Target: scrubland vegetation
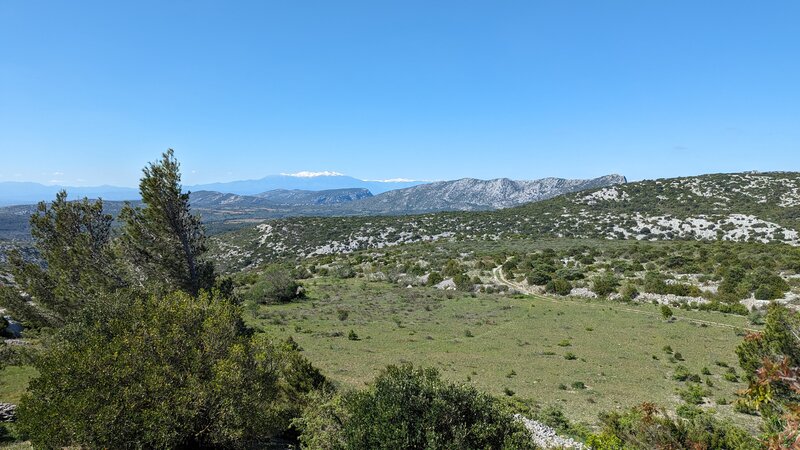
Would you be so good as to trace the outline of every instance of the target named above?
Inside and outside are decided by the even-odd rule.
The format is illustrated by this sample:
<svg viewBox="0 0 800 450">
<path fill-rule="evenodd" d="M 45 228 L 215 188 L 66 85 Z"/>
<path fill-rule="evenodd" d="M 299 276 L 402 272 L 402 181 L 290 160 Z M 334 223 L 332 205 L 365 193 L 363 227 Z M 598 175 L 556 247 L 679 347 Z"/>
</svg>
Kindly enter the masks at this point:
<svg viewBox="0 0 800 450">
<path fill-rule="evenodd" d="M 0 350 L 0 404 L 14 404 L 13 421 L 0 423 L 0 444 L 18 447 L 161 448 L 456 449 L 525 449 L 544 445 L 535 431 L 545 426 L 564 437 L 558 445 L 587 445 L 594 449 L 790 448 L 797 444 L 800 404 L 800 320 L 796 312 L 800 283 L 800 249 L 786 244 L 797 237 L 794 174 L 716 176 L 649 182 L 563 196 L 546 202 L 500 212 L 385 218 L 311 219 L 267 222 L 252 230 L 218 237 L 209 245 L 202 226 L 181 190 L 178 165 L 169 151 L 145 169 L 141 183 L 142 207 L 125 206 L 115 230 L 99 201 L 67 202 L 64 194 L 39 208 L 30 221 L 40 263 L 25 255 L 10 251 L 0 299 L 8 314 L 26 327 L 21 339 L 7 334 Z M 704 220 L 716 224 L 713 240 L 699 227 L 669 235 L 662 220 L 666 214 L 693 221 L 702 210 Z M 750 214 L 771 222 L 743 240 L 725 225 L 734 214 Z M 637 219 L 609 229 L 600 213 Z M 675 200 L 644 205 L 641 200 L 660 196 Z M 561 218 L 544 228 L 548 213 Z"/>
</svg>

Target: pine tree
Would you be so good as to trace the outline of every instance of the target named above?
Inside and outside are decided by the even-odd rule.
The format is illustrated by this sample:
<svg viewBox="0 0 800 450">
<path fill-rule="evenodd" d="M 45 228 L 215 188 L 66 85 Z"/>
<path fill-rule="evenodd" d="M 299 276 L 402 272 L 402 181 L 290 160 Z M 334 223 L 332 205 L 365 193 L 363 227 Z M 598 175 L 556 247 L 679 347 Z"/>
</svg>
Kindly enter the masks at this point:
<svg viewBox="0 0 800 450">
<path fill-rule="evenodd" d="M 67 192 L 61 191 L 50 205 L 44 202 L 38 204 L 37 211 L 30 219 L 32 237 L 43 265 L 27 261 L 16 251 L 9 253 L 9 263 L 17 287 L 4 289 L 0 300 L 14 316 L 35 326 L 56 326 L 62 324 L 67 317 L 82 307 L 86 302 L 102 293 L 112 292 L 126 284 L 115 263 L 111 243 L 111 229 L 112 217 L 104 213 L 102 200 L 92 201 L 85 198 L 81 201 L 67 201 Z"/>
<path fill-rule="evenodd" d="M 195 296 L 203 289 L 211 289 L 214 281 L 214 271 L 212 263 L 203 258 L 206 251 L 206 239 L 200 217 L 191 213 L 188 193 L 182 193 L 180 166 L 170 148 L 159 161 L 151 163 L 143 170 L 144 175 L 140 182 L 140 193 L 144 207 L 132 207 L 129 203 L 123 208 L 120 217 L 124 224 L 120 241 L 121 255 L 128 262 L 133 278 L 140 287 L 164 291 L 181 290 Z"/>
</svg>

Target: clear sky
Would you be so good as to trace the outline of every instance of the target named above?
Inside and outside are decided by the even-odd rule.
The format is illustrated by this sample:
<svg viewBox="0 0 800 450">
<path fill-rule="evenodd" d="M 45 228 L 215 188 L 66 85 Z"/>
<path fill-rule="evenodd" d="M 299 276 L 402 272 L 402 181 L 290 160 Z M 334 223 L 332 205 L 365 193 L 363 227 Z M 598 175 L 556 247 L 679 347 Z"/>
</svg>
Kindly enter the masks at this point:
<svg viewBox="0 0 800 450">
<path fill-rule="evenodd" d="M 187 184 L 253 178 L 284 172 L 330 170 L 366 179 L 405 178 L 409 179 L 587 177 L 615 172 L 636 179 L 746 170 L 800 170 L 800 3 L 796 1 L 563 0 L 545 1 L 265 1 L 80 1 L 0 0 L 0 181 L 23 180 L 78 185 L 103 184 L 135 186 L 142 166 L 168 147 L 175 147 Z"/>
</svg>

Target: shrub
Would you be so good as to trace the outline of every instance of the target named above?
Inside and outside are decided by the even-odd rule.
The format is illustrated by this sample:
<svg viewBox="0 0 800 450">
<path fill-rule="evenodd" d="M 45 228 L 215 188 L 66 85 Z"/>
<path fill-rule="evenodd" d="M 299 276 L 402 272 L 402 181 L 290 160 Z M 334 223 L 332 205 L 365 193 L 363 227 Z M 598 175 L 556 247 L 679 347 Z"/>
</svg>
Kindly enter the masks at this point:
<svg viewBox="0 0 800 450">
<path fill-rule="evenodd" d="M 678 392 L 682 400 L 689 404 L 696 405 L 703 403 L 703 398 L 708 395 L 708 391 L 701 386 L 697 384 L 691 384 L 684 389 Z"/>
<path fill-rule="evenodd" d="M 429 286 L 433 286 L 445 280 L 439 272 L 431 272 L 428 276 L 426 285 L 427 284 Z"/>
<path fill-rule="evenodd" d="M 299 289 L 299 285 L 292 277 L 290 271 L 279 267 L 271 267 L 262 274 L 259 281 L 252 285 L 244 295 L 244 299 L 261 304 L 274 303 L 285 303 L 300 297 L 302 291 Z"/>
<path fill-rule="evenodd" d="M 354 269 L 351 265 L 347 264 L 340 264 L 333 267 L 329 272 L 333 276 L 337 278 L 344 279 L 353 278 L 356 274 Z"/>
<path fill-rule="evenodd" d="M 640 295 L 635 285 L 631 284 L 632 283 L 627 283 L 622 289 L 621 295 L 623 300 L 630 301 L 634 299 Z"/>
<path fill-rule="evenodd" d="M 544 290 L 549 293 L 554 293 L 558 295 L 569 295 L 572 289 L 571 283 L 564 279 L 558 278 L 552 280 L 548 282 Z"/>
<path fill-rule="evenodd" d="M 624 413 L 613 412 L 601 414 L 602 431 L 589 437 L 586 443 L 596 450 L 650 449 L 687 449 L 691 448 L 755 450 L 761 448 L 759 442 L 746 431 L 730 423 L 721 421 L 706 413 L 696 406 L 682 405 L 677 410 L 682 419 L 674 419 L 652 404 L 645 403 Z"/>
<path fill-rule="evenodd" d="M 72 447 L 105 448 L 157 448 L 231 446 L 243 443 L 264 441 L 288 428 L 290 420 L 304 408 L 308 391 L 324 385 L 324 378 L 299 353 L 295 345 L 275 341 L 264 335 L 250 336 L 243 328 L 238 308 L 228 300 L 207 293 L 195 298 L 181 292 L 162 297 L 120 298 L 90 304 L 61 331 L 35 365 L 40 375 L 31 382 L 19 408 L 19 426 L 37 448 Z"/>
<path fill-rule="evenodd" d="M 2 316 L 0 316 L 0 337 L 11 337 L 11 333 L 7 331 L 7 327 L 9 326 L 9 322 Z"/>
<path fill-rule="evenodd" d="M 703 410 L 699 407 L 693 404 L 681 404 L 676 409 L 676 414 L 680 417 L 686 419 L 693 419 L 703 414 Z"/>
<path fill-rule="evenodd" d="M 595 277 L 592 282 L 592 291 L 599 296 L 604 297 L 614 293 L 619 285 L 619 279 L 610 272 L 606 272 Z"/>
<path fill-rule="evenodd" d="M 453 277 L 453 281 L 455 284 L 457 290 L 466 292 L 473 291 L 474 285 L 472 281 L 467 275 L 463 273 L 459 273 Z"/>
<path fill-rule="evenodd" d="M 674 372 L 672 376 L 673 379 L 679 381 L 685 381 L 692 375 L 686 366 L 679 365 L 675 367 Z"/>
<path fill-rule="evenodd" d="M 725 373 L 723 373 L 723 378 L 727 381 L 734 382 L 738 382 L 739 380 L 738 374 L 736 372 L 735 368 L 729 366 Z"/>
<path fill-rule="evenodd" d="M 366 390 L 352 392 L 331 397 L 314 405 L 296 424 L 301 431 L 300 441 L 304 448 L 337 450 L 406 449 L 506 448 L 531 449 L 535 448 L 526 430 L 497 399 L 479 392 L 473 388 L 444 382 L 436 369 L 416 369 L 409 365 L 387 367 Z"/>
<path fill-rule="evenodd" d="M 527 279 L 528 283 L 532 285 L 540 285 L 538 286 L 546 285 L 552 278 L 550 274 L 540 269 L 535 269 L 528 274 Z"/>
</svg>

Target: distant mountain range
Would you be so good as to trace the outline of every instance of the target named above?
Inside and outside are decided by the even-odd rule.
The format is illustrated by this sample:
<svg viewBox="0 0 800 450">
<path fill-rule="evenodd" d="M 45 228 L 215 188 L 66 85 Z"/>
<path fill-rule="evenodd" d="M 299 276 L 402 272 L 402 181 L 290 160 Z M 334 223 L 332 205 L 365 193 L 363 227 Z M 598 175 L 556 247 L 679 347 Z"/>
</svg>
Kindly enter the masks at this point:
<svg viewBox="0 0 800 450">
<path fill-rule="evenodd" d="M 536 180 L 517 181 L 506 178 L 483 180 L 468 178 L 451 181 L 436 182 L 387 192 L 352 204 L 343 205 L 344 209 L 357 208 L 360 213 L 391 214 L 435 212 L 440 211 L 463 211 L 501 209 L 543 200 L 567 193 L 625 183 L 626 177 L 619 175 L 608 175 L 599 178 L 583 180 L 556 178 L 547 178 Z"/>
<path fill-rule="evenodd" d="M 618 175 L 608 175 L 599 178 L 584 180 L 574 180 L 555 178 L 526 181 L 515 181 L 507 179 L 483 180 L 465 179 L 427 184 L 385 192 L 374 196 L 366 189 L 342 189 L 318 191 L 292 190 L 274 190 L 254 195 L 227 194 L 213 191 L 196 191 L 191 194 L 192 207 L 202 214 L 207 224 L 219 224 L 219 222 L 244 223 L 254 220 L 294 216 L 339 216 L 416 214 L 441 211 L 474 211 L 500 209 L 551 198 L 561 194 L 625 183 L 625 177 Z"/>
<path fill-rule="evenodd" d="M 371 197 L 374 196 L 370 190 L 362 188 L 350 188 L 346 189 L 336 189 L 317 191 L 277 189 L 255 195 L 275 204 L 284 205 L 307 206 L 313 205 L 318 206 L 346 203 Z"/>
<path fill-rule="evenodd" d="M 349 217 L 296 217 L 264 222 L 212 238 L 216 263 L 230 267 L 257 265 L 280 258 L 293 258 L 385 247 L 410 243 L 443 240 L 466 241 L 532 238 L 627 239 L 647 241 L 668 240 L 687 240 L 757 242 L 800 246 L 800 172 L 775 172 L 767 173 L 745 172 L 652 180 L 598 187 L 519 206 L 486 212 L 466 211 L 417 215 L 412 218 L 393 216 Z M 434 191 L 432 197 L 444 191 Z M 377 196 L 360 202 L 381 198 Z"/>
<path fill-rule="evenodd" d="M 297 190 L 314 191 L 357 188 L 369 190 L 372 194 L 378 194 L 388 191 L 424 184 L 424 181 L 399 180 L 376 181 L 362 180 L 352 177 L 335 173 L 319 175 L 300 172 L 300 174 L 283 175 L 272 175 L 256 180 L 248 180 L 187 186 L 187 190 L 198 191 L 213 191 L 243 195 L 255 195 L 274 190 Z"/>
<path fill-rule="evenodd" d="M 321 191 L 326 190 L 351 189 L 355 188 L 369 191 L 374 194 L 424 184 L 424 181 L 401 180 L 371 181 L 329 172 L 319 173 L 302 172 L 298 174 L 271 175 L 260 179 L 184 186 L 188 191 L 211 191 L 241 195 L 259 195 L 268 191 L 283 190 Z M 0 206 L 36 204 L 40 201 L 53 199 L 58 191 L 66 190 L 71 198 L 76 199 L 85 197 L 92 198 L 101 198 L 112 201 L 137 200 L 139 196 L 138 189 L 134 188 L 111 186 L 77 187 L 57 185 L 46 185 L 30 182 L 0 182 Z"/>
<path fill-rule="evenodd" d="M 46 185 L 30 182 L 0 182 L 0 206 L 21 205 L 34 204 L 46 200 L 52 200 L 60 190 L 66 190 L 72 200 L 85 197 L 92 198 L 101 198 L 114 201 L 131 200 L 139 198 L 138 189 L 112 186 L 75 187 L 56 185 Z"/>
<path fill-rule="evenodd" d="M 486 180 L 468 179 L 432 183 L 393 190 L 374 195 L 366 188 L 347 188 L 323 190 L 279 189 L 259 192 L 253 195 L 192 189 L 190 200 L 193 210 L 201 215 L 208 231 L 215 234 L 248 226 L 255 221 L 288 217 L 390 215 L 414 214 L 444 211 L 475 211 L 500 209 L 551 198 L 565 193 L 626 183 L 625 176 L 609 175 L 589 180 L 574 180 L 555 178 L 527 181 L 515 181 L 507 179 Z M 29 236 L 28 217 L 35 212 L 35 205 L 18 205 L 0 208 L 0 239 L 26 240 Z M 115 216 L 125 202 L 104 197 L 105 210 Z M 77 191 L 86 196 L 95 197 L 87 190 Z M 311 178 L 350 178 L 338 176 L 307 177 Z M 42 190 L 33 190 L 35 196 L 47 194 Z M 244 189 L 243 185 L 233 186 L 227 184 L 229 188 Z M 124 191 L 110 191 L 122 196 Z M 69 197 L 78 198 L 77 194 Z"/>
</svg>

